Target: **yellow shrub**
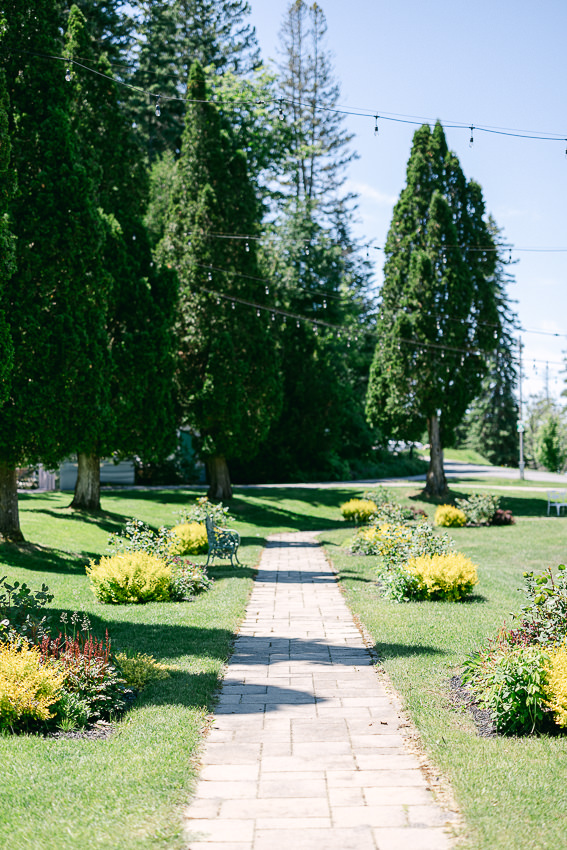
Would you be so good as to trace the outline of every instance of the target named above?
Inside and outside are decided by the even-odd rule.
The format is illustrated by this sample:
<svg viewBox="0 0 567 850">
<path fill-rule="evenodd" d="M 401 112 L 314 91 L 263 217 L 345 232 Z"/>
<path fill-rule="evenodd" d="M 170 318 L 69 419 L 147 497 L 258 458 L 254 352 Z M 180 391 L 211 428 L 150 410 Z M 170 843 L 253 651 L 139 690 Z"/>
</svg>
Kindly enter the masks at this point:
<svg viewBox="0 0 567 850">
<path fill-rule="evenodd" d="M 144 688 L 150 681 L 157 680 L 161 680 L 170 676 L 165 665 L 158 663 L 153 656 L 143 653 L 137 653 L 133 656 L 129 657 L 126 653 L 117 653 L 116 658 L 121 670 L 122 676 L 130 687 L 140 690 Z"/>
<path fill-rule="evenodd" d="M 423 592 L 429 598 L 458 600 L 469 593 L 478 581 L 477 566 L 461 552 L 438 555 L 425 555 L 409 559 L 407 566 L 407 571 L 418 579 L 418 590 Z"/>
<path fill-rule="evenodd" d="M 567 727 L 567 647 L 561 646 L 549 651 L 549 669 L 547 679 L 545 686 L 545 691 L 548 698 L 546 702 L 547 706 L 552 710 L 555 722 L 561 727 Z"/>
<path fill-rule="evenodd" d="M 101 558 L 99 564 L 91 561 L 87 569 L 93 591 L 98 600 L 104 603 L 142 603 L 152 601 L 164 601 L 169 599 L 172 570 L 163 559 L 142 551 L 134 551 Z"/>
<path fill-rule="evenodd" d="M 365 499 L 351 499 L 340 506 L 341 512 L 344 518 L 355 523 L 366 523 L 378 510 L 376 503 L 374 501 Z"/>
<path fill-rule="evenodd" d="M 64 675 L 54 667 L 41 664 L 39 648 L 24 645 L 20 649 L 13 644 L 0 644 L 0 728 L 15 727 L 28 721 L 44 721 L 54 716 L 48 709 L 61 697 Z"/>
<path fill-rule="evenodd" d="M 442 505 L 437 507 L 434 518 L 435 525 L 443 527 L 463 527 L 466 523 L 466 516 L 465 512 L 450 505 Z"/>
<path fill-rule="evenodd" d="M 169 550 L 171 555 L 190 555 L 203 554 L 208 551 L 208 546 L 206 528 L 204 523 L 196 522 L 179 524 L 172 529 L 173 537 Z"/>
</svg>

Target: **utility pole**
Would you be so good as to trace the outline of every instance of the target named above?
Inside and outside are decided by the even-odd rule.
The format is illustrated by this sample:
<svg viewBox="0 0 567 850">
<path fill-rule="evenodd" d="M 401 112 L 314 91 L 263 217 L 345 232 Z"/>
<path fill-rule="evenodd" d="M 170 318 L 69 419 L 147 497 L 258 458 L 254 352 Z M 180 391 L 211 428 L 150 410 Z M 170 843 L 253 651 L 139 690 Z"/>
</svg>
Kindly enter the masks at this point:
<svg viewBox="0 0 567 850">
<path fill-rule="evenodd" d="M 522 353 L 523 343 L 520 335 L 518 343 L 519 347 L 519 418 L 518 422 L 519 442 L 519 469 L 520 479 L 524 480 L 524 469 L 525 467 L 523 449 L 523 435 L 524 431 L 523 412 L 522 387 Z"/>
</svg>

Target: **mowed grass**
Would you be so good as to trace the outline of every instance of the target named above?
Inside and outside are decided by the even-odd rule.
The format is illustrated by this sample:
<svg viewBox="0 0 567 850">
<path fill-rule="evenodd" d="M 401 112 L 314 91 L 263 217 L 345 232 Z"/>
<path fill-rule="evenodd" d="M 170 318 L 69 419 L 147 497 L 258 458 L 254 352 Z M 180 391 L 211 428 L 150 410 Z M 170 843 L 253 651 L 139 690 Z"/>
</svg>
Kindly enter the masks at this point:
<svg viewBox="0 0 567 850">
<path fill-rule="evenodd" d="M 349 604 L 371 634 L 384 667 L 401 696 L 437 769 L 448 777 L 466 821 L 464 846 L 473 850 L 555 850 L 566 845 L 567 821 L 567 736 L 545 736 L 533 738 L 479 738 L 469 712 L 451 703 L 449 680 L 458 670 L 466 655 L 499 629 L 522 606 L 522 573 L 567 561 L 567 518 L 546 517 L 546 492 L 527 491 L 500 493 L 503 508 L 512 508 L 518 524 L 508 527 L 448 529 L 459 547 L 478 564 L 480 580 L 471 599 L 465 603 L 427 602 L 396 604 L 380 598 L 375 583 L 377 558 L 349 555 L 343 544 L 353 532 L 343 529 L 320 536 L 344 586 Z M 432 517 L 435 506 L 422 501 L 416 491 L 395 489 L 398 500 L 424 508 Z M 460 495 L 475 489 L 459 482 Z"/>
<path fill-rule="evenodd" d="M 87 611 L 95 633 L 102 637 L 107 627 L 114 647 L 150 653 L 170 667 L 170 678 L 155 683 L 142 692 L 132 709 L 117 723 L 116 730 L 107 740 L 55 739 L 25 735 L 0 735 L 0 847 L 12 850 L 129 850 L 183 847 L 182 808 L 188 802 L 197 777 L 199 747 L 239 622 L 243 617 L 254 574 L 266 536 L 274 531 L 327 529 L 341 524 L 336 505 L 343 493 L 307 490 L 249 490 L 232 500 L 230 507 L 243 541 L 239 555 L 245 567 L 216 566 L 209 570 L 215 581 L 214 589 L 191 602 L 108 606 L 95 602 L 84 570 L 87 562 L 105 552 L 109 534 L 122 529 L 127 518 L 136 517 L 155 527 L 176 524 L 176 513 L 203 491 L 165 490 L 102 492 L 103 513 L 93 516 L 68 509 L 71 494 L 23 494 L 20 501 L 21 524 L 27 543 L 19 545 L 0 544 L 0 573 L 39 589 L 44 581 L 55 596 L 50 607 L 56 623 L 62 612 Z M 205 556 L 192 559 L 203 563 Z"/>
</svg>

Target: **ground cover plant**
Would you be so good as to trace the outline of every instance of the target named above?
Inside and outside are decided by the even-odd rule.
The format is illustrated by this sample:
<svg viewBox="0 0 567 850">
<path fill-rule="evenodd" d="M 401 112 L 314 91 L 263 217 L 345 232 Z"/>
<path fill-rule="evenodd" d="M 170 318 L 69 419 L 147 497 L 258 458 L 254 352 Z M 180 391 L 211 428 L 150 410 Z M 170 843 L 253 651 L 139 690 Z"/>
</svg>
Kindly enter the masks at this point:
<svg viewBox="0 0 567 850">
<path fill-rule="evenodd" d="M 350 605 L 374 640 L 381 667 L 388 673 L 403 700 L 440 775 L 448 776 L 466 822 L 464 846 L 468 850 L 552 850 L 563 845 L 567 802 L 564 779 L 567 763 L 567 736 L 546 734 L 530 737 L 480 737 L 469 710 L 453 697 L 449 680 L 460 673 L 466 657 L 497 632 L 503 622 L 512 625 L 510 612 L 522 608 L 522 594 L 518 593 L 525 572 L 537 572 L 565 560 L 565 518 L 546 518 L 546 489 L 502 480 L 499 484 L 514 488 L 495 492 L 502 497 L 502 507 L 517 516 L 516 526 L 450 529 L 457 546 L 480 566 L 482 579 L 467 603 L 420 601 L 397 605 L 378 595 L 376 585 L 377 554 L 364 557 L 350 554 L 346 543 L 353 530 L 342 529 L 320 535 L 329 556 L 338 571 Z M 402 504 L 422 507 L 432 520 L 436 504 L 431 500 L 423 500 L 418 492 L 409 488 L 396 490 Z M 452 497 L 465 497 L 475 488 L 469 480 L 451 493 Z"/>
<path fill-rule="evenodd" d="M 335 506 L 352 494 L 347 490 L 309 488 L 285 491 L 272 489 L 241 491 L 229 504 L 242 541 L 239 556 L 245 566 L 234 569 L 225 563 L 209 567 L 214 586 L 188 603 L 152 602 L 142 605 L 102 605 L 93 597 L 84 565 L 107 554 L 108 535 L 121 532 L 132 516 L 158 534 L 158 529 L 175 523 L 182 508 L 194 503 L 199 490 L 102 491 L 103 510 L 98 516 L 68 509 L 69 494 L 22 494 L 21 517 L 27 544 L 0 544 L 0 574 L 36 590 L 45 584 L 53 598 L 46 607 L 56 622 L 78 610 L 87 613 L 94 634 L 104 637 L 107 628 L 116 654 L 152 656 L 169 676 L 149 680 L 108 738 L 99 740 L 68 732 L 68 737 L 54 738 L 28 734 L 0 736 L 2 815 L 0 819 L 0 845 L 15 850 L 73 850 L 87 846 L 96 850 L 182 849 L 182 808 L 189 799 L 198 771 L 198 751 L 237 626 L 243 615 L 253 575 L 266 535 L 279 531 L 330 529 L 343 524 Z M 202 566 L 207 556 L 194 556 L 196 567 Z M 140 661 L 138 685 L 145 674 Z"/>
</svg>

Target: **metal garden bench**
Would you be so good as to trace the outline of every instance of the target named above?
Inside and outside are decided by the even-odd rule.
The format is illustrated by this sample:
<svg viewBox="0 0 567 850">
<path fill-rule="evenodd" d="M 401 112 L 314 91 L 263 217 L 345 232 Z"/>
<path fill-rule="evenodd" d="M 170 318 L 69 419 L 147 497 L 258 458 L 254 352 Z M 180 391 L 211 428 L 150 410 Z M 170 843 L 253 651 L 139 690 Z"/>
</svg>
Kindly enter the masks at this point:
<svg viewBox="0 0 567 850">
<path fill-rule="evenodd" d="M 549 517 L 551 507 L 556 507 L 558 517 L 562 508 L 567 508 L 567 490 L 549 490 L 547 493 L 548 500 L 547 509 L 547 514 Z"/>
<path fill-rule="evenodd" d="M 230 558 L 231 566 L 234 566 L 233 559 L 233 555 L 237 565 L 243 566 L 238 559 L 237 552 L 240 542 L 240 537 L 237 531 L 222 528 L 215 526 L 211 516 L 207 514 L 205 521 L 208 544 L 208 556 L 206 566 L 208 566 L 210 559 L 216 556 L 220 558 Z"/>
</svg>

